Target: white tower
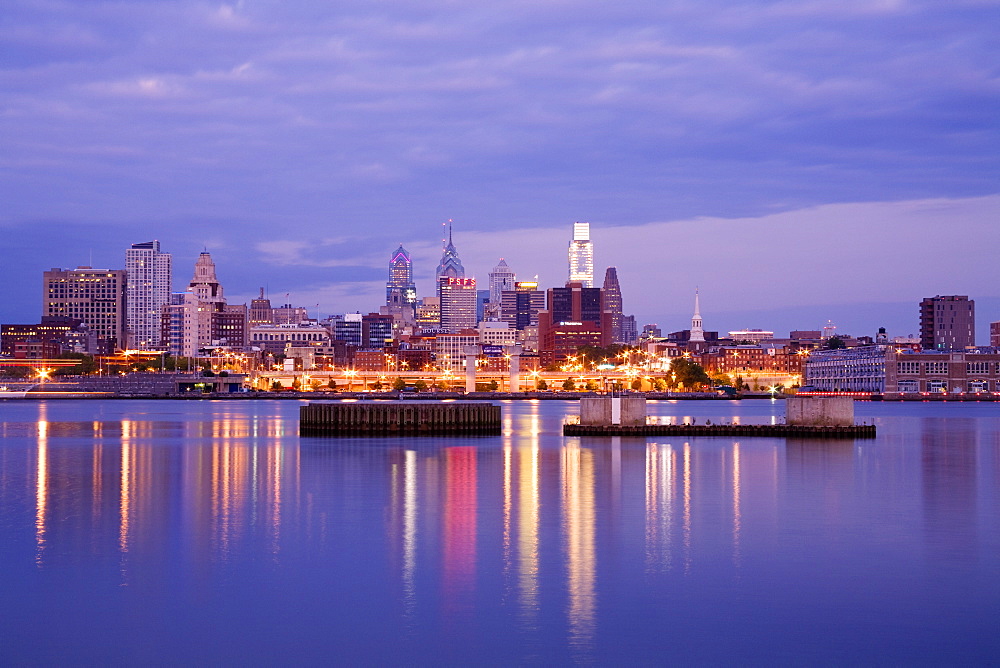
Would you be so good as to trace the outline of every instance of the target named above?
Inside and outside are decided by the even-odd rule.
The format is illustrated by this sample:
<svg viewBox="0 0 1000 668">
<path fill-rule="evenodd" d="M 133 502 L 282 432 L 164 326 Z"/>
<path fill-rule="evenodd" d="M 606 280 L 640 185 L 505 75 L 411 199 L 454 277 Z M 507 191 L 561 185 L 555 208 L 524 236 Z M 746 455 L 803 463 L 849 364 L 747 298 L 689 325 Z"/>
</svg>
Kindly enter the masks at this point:
<svg viewBox="0 0 1000 668">
<path fill-rule="evenodd" d="M 574 236 L 569 245 L 568 257 L 569 261 L 569 282 L 583 283 L 583 287 L 589 288 L 593 287 L 594 269 L 593 245 L 590 239 L 590 227 L 588 222 L 575 222 L 574 227 Z"/>
<path fill-rule="evenodd" d="M 126 327 L 129 333 L 130 347 L 142 350 L 150 350 L 158 348 L 161 343 L 161 313 L 164 305 L 169 304 L 171 292 L 171 255 L 160 251 L 159 241 L 155 241 L 133 244 L 126 252 Z"/>
<path fill-rule="evenodd" d="M 699 292 L 696 287 L 694 312 L 690 331 L 689 342 L 705 342 L 704 331 L 702 325 L 702 319 L 700 315 L 700 309 Z"/>
</svg>

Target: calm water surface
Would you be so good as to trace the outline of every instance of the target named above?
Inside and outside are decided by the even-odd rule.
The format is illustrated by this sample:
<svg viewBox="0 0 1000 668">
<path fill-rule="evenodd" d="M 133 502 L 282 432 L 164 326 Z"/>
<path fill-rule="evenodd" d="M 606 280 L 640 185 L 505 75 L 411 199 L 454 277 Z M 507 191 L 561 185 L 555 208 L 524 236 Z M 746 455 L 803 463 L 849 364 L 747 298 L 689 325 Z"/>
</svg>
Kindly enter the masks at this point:
<svg viewBox="0 0 1000 668">
<path fill-rule="evenodd" d="M 504 402 L 505 434 L 487 438 L 361 439 L 298 438 L 296 401 L 213 401 L 0 402 L 0 661 L 4 664 L 526 664 L 611 663 L 877 664 L 996 664 L 1000 651 L 1000 404 L 857 404 L 858 419 L 879 425 L 878 440 L 562 438 L 559 425 L 577 409 L 571 402 Z M 677 421 L 766 423 L 783 414 L 782 402 L 653 402 L 649 413 Z"/>
</svg>

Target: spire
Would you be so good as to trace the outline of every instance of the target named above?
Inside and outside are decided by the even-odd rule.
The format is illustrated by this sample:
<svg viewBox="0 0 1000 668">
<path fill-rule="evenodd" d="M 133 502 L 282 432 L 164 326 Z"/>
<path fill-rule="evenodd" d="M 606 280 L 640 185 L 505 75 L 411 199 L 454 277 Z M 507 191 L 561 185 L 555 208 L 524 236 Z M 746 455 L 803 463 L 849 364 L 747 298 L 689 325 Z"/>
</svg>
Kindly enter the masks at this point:
<svg viewBox="0 0 1000 668">
<path fill-rule="evenodd" d="M 698 288 L 696 287 L 694 311 L 690 330 L 689 341 L 692 342 L 705 342 L 704 332 L 702 326 L 702 319 L 700 313 L 700 297 Z"/>
</svg>

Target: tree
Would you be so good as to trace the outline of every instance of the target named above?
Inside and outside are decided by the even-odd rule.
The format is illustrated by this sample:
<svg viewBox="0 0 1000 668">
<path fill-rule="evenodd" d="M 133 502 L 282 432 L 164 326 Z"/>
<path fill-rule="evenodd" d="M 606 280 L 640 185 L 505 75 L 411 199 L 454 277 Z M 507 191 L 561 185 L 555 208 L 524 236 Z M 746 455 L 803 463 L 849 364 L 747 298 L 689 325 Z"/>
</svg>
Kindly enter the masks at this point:
<svg viewBox="0 0 1000 668">
<path fill-rule="evenodd" d="M 652 380 L 652 384 L 653 390 L 660 392 L 665 389 L 665 384 L 662 378 L 656 378 Z"/>
<path fill-rule="evenodd" d="M 298 391 L 301 389 L 301 383 L 298 377 L 295 377 L 292 382 L 291 387 L 293 390 Z"/>
<path fill-rule="evenodd" d="M 392 389 L 396 391 L 400 391 L 406 388 L 406 383 L 401 377 L 397 377 L 394 381 L 392 385 Z"/>
<path fill-rule="evenodd" d="M 276 380 L 274 380 L 271 384 L 271 390 L 274 391 L 283 389 L 283 386 L 280 381 Z"/>
<path fill-rule="evenodd" d="M 488 386 L 488 390 L 492 392 L 498 391 L 499 387 L 499 386 L 496 380 L 494 379 L 489 382 Z"/>
<path fill-rule="evenodd" d="M 827 340 L 825 348 L 828 350 L 841 349 L 847 348 L 843 339 L 837 335 L 833 335 Z"/>
<path fill-rule="evenodd" d="M 544 379 L 539 378 L 536 383 L 536 389 L 541 391 L 548 390 L 548 385 Z"/>
<path fill-rule="evenodd" d="M 575 389 L 575 383 L 571 378 L 567 378 L 562 384 L 563 390 L 571 391 Z"/>
<path fill-rule="evenodd" d="M 679 357 L 672 360 L 670 368 L 671 375 L 675 378 L 677 383 L 681 383 L 686 387 L 696 387 L 710 382 L 708 377 L 702 366 L 690 359 L 685 357 Z"/>
<path fill-rule="evenodd" d="M 424 380 L 420 379 L 414 383 L 414 390 L 419 393 L 425 391 L 427 388 L 427 384 Z"/>
<path fill-rule="evenodd" d="M 319 390 L 319 389 L 322 385 L 322 381 L 318 379 L 312 379 L 310 382 L 310 386 L 312 387 L 313 391 Z"/>
<path fill-rule="evenodd" d="M 330 378 L 327 384 L 328 388 L 331 390 L 335 390 L 337 386 L 336 380 L 332 378 Z"/>
<path fill-rule="evenodd" d="M 641 379 L 637 378 L 632 381 L 630 386 L 632 390 L 641 390 L 642 384 L 642 383 Z"/>
<path fill-rule="evenodd" d="M 585 385 L 585 389 L 588 391 L 594 391 L 598 388 L 595 382 L 591 380 L 588 380 Z"/>
</svg>

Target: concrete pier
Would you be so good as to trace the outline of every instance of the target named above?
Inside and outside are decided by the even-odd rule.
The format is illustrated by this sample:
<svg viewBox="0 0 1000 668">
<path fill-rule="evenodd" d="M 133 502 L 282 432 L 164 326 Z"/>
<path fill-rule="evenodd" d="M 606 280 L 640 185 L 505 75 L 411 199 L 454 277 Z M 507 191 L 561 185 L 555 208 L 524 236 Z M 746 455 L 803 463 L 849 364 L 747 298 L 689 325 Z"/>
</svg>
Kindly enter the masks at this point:
<svg viewBox="0 0 1000 668">
<path fill-rule="evenodd" d="M 301 407 L 299 431 L 303 435 L 327 435 L 332 436 L 363 435 L 380 436 L 401 434 L 412 435 L 462 434 L 471 435 L 501 434 L 501 407 L 495 404 L 479 403 L 424 403 L 396 402 L 378 403 L 358 402 L 354 403 L 325 403 L 309 404 Z"/>
<path fill-rule="evenodd" d="M 854 426 L 854 400 L 850 397 L 843 397 L 791 396 L 786 399 L 786 424 L 793 426 Z"/>
<path fill-rule="evenodd" d="M 627 395 L 629 396 L 612 397 L 602 396 L 582 397 L 580 401 L 580 424 L 592 426 L 607 425 L 615 425 L 634 426 L 646 424 L 646 400 L 644 396 Z"/>
</svg>

